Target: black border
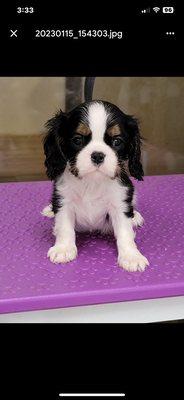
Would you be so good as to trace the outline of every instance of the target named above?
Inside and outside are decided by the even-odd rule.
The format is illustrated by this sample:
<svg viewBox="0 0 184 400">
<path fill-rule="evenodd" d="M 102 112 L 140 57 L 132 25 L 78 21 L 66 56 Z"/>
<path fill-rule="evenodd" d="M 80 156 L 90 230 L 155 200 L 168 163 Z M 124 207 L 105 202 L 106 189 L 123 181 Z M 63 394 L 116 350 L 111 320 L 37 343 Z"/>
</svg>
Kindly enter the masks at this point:
<svg viewBox="0 0 184 400">
<path fill-rule="evenodd" d="M 183 40 L 182 23 L 179 18 L 183 15 L 181 2 L 172 1 L 177 13 L 166 17 L 161 13 L 157 15 L 140 16 L 140 8 L 152 5 L 152 1 L 135 4 L 123 1 L 122 8 L 117 4 L 105 3 L 99 8 L 99 1 L 94 1 L 88 4 L 83 1 L 71 3 L 55 0 L 51 2 L 29 1 L 18 1 L 13 4 L 6 3 L 2 7 L 3 23 L 0 27 L 1 51 L 0 76 L 7 76 L 182 76 L 184 71 L 184 59 L 182 55 Z M 61 25 L 73 29 L 85 28 L 89 29 L 95 27 L 128 31 L 128 39 L 122 40 L 80 40 L 76 41 L 68 40 L 37 39 L 33 37 L 33 28 L 50 27 L 56 27 Z M 17 15 L 15 11 L 16 5 L 25 4 L 35 4 L 36 10 L 34 15 Z M 9 28 L 20 28 L 20 39 L 9 39 Z M 176 34 L 175 38 L 163 36 L 166 30 L 175 30 Z M 167 6 L 168 1 L 163 4 Z"/>
<path fill-rule="evenodd" d="M 184 324 L 170 323 L 161 324 L 34 324 L 1 324 L 1 393 L 4 389 L 7 398 L 32 399 L 58 399 L 58 393 L 65 391 L 80 391 L 84 392 L 105 391 L 125 392 L 127 400 L 136 399 L 180 398 L 183 388 L 183 370 L 179 361 L 183 359 L 184 353 L 183 344 Z"/>
</svg>

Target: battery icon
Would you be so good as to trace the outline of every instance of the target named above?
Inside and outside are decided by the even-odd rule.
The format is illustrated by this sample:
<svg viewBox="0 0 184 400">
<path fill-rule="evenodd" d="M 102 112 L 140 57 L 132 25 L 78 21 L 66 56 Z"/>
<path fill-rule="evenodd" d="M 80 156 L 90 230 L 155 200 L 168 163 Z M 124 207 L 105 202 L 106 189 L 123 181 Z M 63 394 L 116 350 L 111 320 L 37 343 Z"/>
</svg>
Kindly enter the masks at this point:
<svg viewBox="0 0 184 400">
<path fill-rule="evenodd" d="M 174 13 L 174 7 L 163 7 L 162 11 L 164 12 L 162 13 Z"/>
</svg>

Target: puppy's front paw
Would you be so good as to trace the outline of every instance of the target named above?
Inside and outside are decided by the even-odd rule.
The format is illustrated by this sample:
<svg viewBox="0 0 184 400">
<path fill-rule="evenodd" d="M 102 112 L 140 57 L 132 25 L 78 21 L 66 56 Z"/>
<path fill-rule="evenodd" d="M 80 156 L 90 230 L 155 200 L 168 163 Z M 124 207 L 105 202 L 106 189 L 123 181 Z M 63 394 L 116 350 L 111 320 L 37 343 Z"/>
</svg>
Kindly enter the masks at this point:
<svg viewBox="0 0 184 400">
<path fill-rule="evenodd" d="M 55 245 L 49 249 L 48 254 L 47 252 L 47 257 L 49 257 L 51 262 L 56 263 L 66 263 L 71 261 L 75 259 L 77 255 L 77 248 L 74 244 L 70 245 L 60 244 L 62 245 Z"/>
<path fill-rule="evenodd" d="M 149 263 L 146 257 L 145 257 L 140 253 L 138 249 L 133 249 L 132 251 L 124 252 L 118 255 L 118 262 L 119 266 L 130 272 L 140 271 L 144 271 L 147 265 L 148 267 Z"/>
</svg>

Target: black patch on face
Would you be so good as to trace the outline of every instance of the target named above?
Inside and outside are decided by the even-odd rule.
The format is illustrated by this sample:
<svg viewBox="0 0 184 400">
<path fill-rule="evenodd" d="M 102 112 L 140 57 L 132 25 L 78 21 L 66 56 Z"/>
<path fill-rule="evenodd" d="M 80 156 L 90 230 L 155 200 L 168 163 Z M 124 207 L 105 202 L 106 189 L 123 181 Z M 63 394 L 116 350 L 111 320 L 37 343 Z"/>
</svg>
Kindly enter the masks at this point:
<svg viewBox="0 0 184 400">
<path fill-rule="evenodd" d="M 75 129 L 70 136 L 68 143 L 67 150 L 67 154 L 69 162 L 75 158 L 78 153 L 90 142 L 91 138 L 91 134 L 90 134 L 86 136 L 75 133 Z"/>
<path fill-rule="evenodd" d="M 87 134 L 80 133 L 80 129 L 78 127 L 82 124 L 86 124 L 86 126 L 88 126 L 87 115 L 87 108 L 85 105 L 81 105 L 69 113 L 68 120 L 67 138 L 66 143 L 66 153 L 68 161 L 70 166 L 70 170 L 73 175 L 78 176 L 78 171 L 76 167 L 76 160 L 77 156 L 82 149 L 90 142 L 92 136 L 91 133 Z"/>
<path fill-rule="evenodd" d="M 105 133 L 104 140 L 107 145 L 111 147 L 116 154 L 117 157 L 120 164 L 127 159 L 127 155 L 125 139 L 123 136 L 123 134 L 111 137 L 112 136 L 108 135 L 107 130 Z"/>
<path fill-rule="evenodd" d="M 76 161 L 78 153 L 90 142 L 91 138 L 91 134 L 90 134 L 87 136 L 80 135 L 75 133 L 75 130 L 73 134 L 70 138 L 70 140 L 68 143 L 67 152 L 68 160 L 70 167 L 70 172 L 77 177 L 78 175 L 78 171 L 76 167 Z"/>
<path fill-rule="evenodd" d="M 86 136 L 81 146 L 77 146 L 72 142 L 72 138 L 77 134 L 77 128 L 80 123 L 87 123 L 87 104 L 83 104 L 68 113 L 63 113 L 61 110 L 55 114 L 55 116 L 48 121 L 45 126 L 47 130 L 44 140 L 45 163 L 47 176 L 52 180 L 54 180 L 63 173 L 65 169 L 68 161 L 74 167 L 76 156 L 81 149 L 90 141 L 90 137 Z"/>
<path fill-rule="evenodd" d="M 107 102 L 103 102 L 104 105 L 108 114 L 107 127 L 104 137 L 104 141 L 111 147 L 116 154 L 118 158 L 119 164 L 121 166 L 125 160 L 128 160 L 128 165 L 130 174 L 134 177 L 139 180 L 143 180 L 143 174 L 144 176 L 142 165 L 140 160 L 141 156 L 141 136 L 139 131 L 138 122 L 133 116 L 127 115 L 121 111 L 118 107 L 112 104 Z M 111 127 L 116 126 L 118 127 L 117 132 L 120 131 L 120 134 L 112 136 L 111 137 L 108 133 L 109 128 L 113 128 Z"/>
<path fill-rule="evenodd" d="M 124 113 L 117 107 L 116 106 L 106 102 L 104 102 L 104 105 L 108 114 L 107 124 L 106 131 L 104 136 L 104 140 L 106 144 L 110 146 L 116 154 L 119 162 L 126 159 L 127 158 L 126 139 L 127 139 L 123 123 L 124 119 Z M 117 131 L 118 135 L 115 135 L 113 131 Z M 116 125 L 118 129 L 113 129 Z M 111 132 L 112 130 L 113 134 L 111 136 Z"/>
</svg>

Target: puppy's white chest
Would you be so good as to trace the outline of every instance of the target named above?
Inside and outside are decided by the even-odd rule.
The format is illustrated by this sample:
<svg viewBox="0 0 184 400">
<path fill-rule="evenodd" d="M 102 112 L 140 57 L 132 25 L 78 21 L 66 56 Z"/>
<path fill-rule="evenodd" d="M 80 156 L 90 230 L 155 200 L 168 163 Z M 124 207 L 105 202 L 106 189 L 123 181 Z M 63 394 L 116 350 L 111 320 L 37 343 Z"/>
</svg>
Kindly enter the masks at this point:
<svg viewBox="0 0 184 400">
<path fill-rule="evenodd" d="M 79 188 L 82 189 L 76 193 L 72 195 L 72 203 L 75 211 L 76 221 L 76 227 L 80 230 L 86 229 L 91 230 L 101 229 L 104 223 L 108 210 L 108 200 L 106 197 L 104 190 L 102 186 L 96 187 L 89 184 Z"/>
<path fill-rule="evenodd" d="M 69 204 L 75 213 L 76 229 L 79 230 L 99 230 L 103 229 L 105 223 L 107 223 L 107 216 L 108 212 L 111 207 L 117 207 L 122 204 L 123 197 L 122 194 L 122 189 L 117 182 L 110 179 L 106 179 L 97 174 L 97 176 L 90 176 L 85 179 L 78 179 L 69 173 L 66 173 L 62 182 L 58 186 L 58 190 L 63 198 L 63 204 Z"/>
</svg>

